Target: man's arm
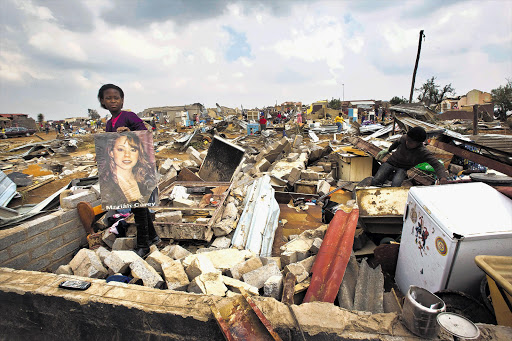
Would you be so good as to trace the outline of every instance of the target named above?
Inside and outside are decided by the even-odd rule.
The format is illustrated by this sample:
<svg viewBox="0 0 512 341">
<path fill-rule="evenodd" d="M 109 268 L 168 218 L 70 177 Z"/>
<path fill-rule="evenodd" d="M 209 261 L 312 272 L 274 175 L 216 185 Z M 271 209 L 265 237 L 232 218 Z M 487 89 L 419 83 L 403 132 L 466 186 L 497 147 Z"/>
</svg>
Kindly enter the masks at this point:
<svg viewBox="0 0 512 341">
<path fill-rule="evenodd" d="M 448 173 L 444 167 L 444 165 L 435 158 L 431 153 L 427 151 L 428 154 L 425 157 L 425 161 L 433 167 L 436 173 L 438 179 L 441 180 L 443 179 L 446 180 L 448 176 Z"/>
</svg>

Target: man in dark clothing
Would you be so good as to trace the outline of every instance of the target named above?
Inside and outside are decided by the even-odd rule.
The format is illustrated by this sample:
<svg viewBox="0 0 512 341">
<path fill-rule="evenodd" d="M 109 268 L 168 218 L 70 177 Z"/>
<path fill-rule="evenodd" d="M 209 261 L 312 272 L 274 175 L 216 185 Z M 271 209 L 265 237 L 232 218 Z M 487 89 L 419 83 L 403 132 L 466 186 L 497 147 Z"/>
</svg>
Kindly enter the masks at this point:
<svg viewBox="0 0 512 341">
<path fill-rule="evenodd" d="M 397 187 L 401 186 L 407 175 L 407 170 L 421 163 L 426 162 L 430 164 L 435 170 L 440 183 L 444 183 L 446 181 L 448 174 L 444 167 L 423 144 L 426 139 L 426 131 L 420 127 L 414 127 L 408 131 L 406 135 L 403 136 L 392 144 L 389 149 L 385 149 L 378 153 L 377 160 L 382 160 L 385 155 L 396 149 L 396 151 L 390 156 L 386 162 L 382 164 L 376 174 L 373 178 L 371 184 L 373 186 L 380 186 L 393 174 L 392 187 Z"/>
</svg>

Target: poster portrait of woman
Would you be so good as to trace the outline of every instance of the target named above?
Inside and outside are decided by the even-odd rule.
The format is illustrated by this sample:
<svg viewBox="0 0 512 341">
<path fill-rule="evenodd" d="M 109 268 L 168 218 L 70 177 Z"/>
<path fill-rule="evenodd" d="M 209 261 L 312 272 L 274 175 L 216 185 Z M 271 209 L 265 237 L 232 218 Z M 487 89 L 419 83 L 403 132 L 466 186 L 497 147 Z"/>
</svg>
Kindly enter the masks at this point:
<svg viewBox="0 0 512 341">
<path fill-rule="evenodd" d="M 109 210 L 114 209 L 155 206 L 157 198 L 154 192 L 157 184 L 152 132 L 145 130 L 139 131 L 126 131 L 121 133 L 113 132 L 94 135 L 101 197 L 102 208 Z"/>
</svg>

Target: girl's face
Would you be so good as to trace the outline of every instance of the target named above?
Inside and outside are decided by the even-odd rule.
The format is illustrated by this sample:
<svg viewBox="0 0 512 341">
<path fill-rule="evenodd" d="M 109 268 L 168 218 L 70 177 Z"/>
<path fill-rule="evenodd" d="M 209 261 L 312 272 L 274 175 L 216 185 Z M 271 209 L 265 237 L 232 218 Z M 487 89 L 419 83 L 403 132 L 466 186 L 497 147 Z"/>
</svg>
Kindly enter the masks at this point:
<svg viewBox="0 0 512 341">
<path fill-rule="evenodd" d="M 134 146 L 130 145 L 128 140 L 126 136 L 121 136 L 115 142 L 113 150 L 110 155 L 113 159 L 116 166 L 124 170 L 130 170 L 137 164 L 139 155 L 139 150 Z"/>
<path fill-rule="evenodd" d="M 115 89 L 106 89 L 103 94 L 103 98 L 100 102 L 112 113 L 119 113 L 123 107 L 124 101 L 119 91 Z"/>
</svg>

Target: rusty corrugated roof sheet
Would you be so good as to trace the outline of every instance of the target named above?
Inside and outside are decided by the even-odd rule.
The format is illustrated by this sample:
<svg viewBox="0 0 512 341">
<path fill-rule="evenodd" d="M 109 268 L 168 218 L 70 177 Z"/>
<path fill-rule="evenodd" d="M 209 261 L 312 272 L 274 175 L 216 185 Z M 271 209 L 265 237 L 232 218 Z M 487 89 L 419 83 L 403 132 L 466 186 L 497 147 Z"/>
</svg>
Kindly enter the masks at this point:
<svg viewBox="0 0 512 341">
<path fill-rule="evenodd" d="M 475 135 L 469 136 L 469 139 L 475 143 L 483 146 L 488 147 L 512 154 L 512 135 L 490 134 L 484 134 L 480 135 Z"/>
</svg>

